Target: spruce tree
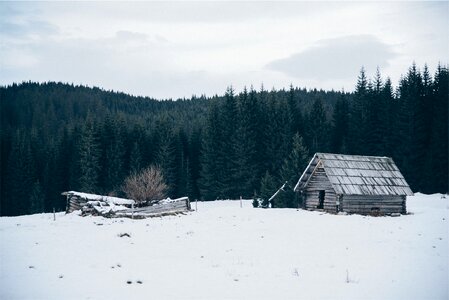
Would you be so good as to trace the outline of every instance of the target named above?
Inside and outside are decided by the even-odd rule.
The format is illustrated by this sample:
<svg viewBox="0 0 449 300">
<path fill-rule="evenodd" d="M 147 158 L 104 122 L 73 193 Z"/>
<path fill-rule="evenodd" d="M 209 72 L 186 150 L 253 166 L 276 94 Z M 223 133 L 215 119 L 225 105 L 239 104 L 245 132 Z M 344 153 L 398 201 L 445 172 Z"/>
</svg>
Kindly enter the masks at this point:
<svg viewBox="0 0 449 300">
<path fill-rule="evenodd" d="M 328 147 L 329 126 L 327 120 L 325 111 L 323 105 L 322 101 L 320 99 L 316 99 L 314 102 L 308 118 L 308 131 L 311 150 L 312 153 L 319 152 L 326 152 Z"/>
<path fill-rule="evenodd" d="M 200 174 L 200 162 L 201 140 L 201 131 L 198 129 L 192 132 L 189 139 L 189 151 L 188 149 L 189 155 L 189 161 L 188 168 L 189 172 L 188 183 L 188 192 L 187 190 L 188 196 L 192 199 L 200 199 L 201 197 L 198 185 Z"/>
<path fill-rule="evenodd" d="M 296 195 L 293 190 L 299 178 L 305 169 L 309 161 L 309 154 L 307 149 L 304 145 L 302 137 L 297 133 L 293 136 L 292 149 L 288 157 L 285 159 L 280 171 L 281 183 L 285 182 L 287 183 L 284 189 L 284 192 L 279 195 L 280 200 L 277 201 L 279 207 L 288 207 L 292 208 L 298 206 Z"/>
<path fill-rule="evenodd" d="M 138 142 L 134 142 L 130 155 L 130 174 L 138 173 L 142 168 L 142 157 L 140 149 Z"/>
<path fill-rule="evenodd" d="M 37 180 L 33 185 L 31 189 L 29 197 L 30 201 L 30 213 L 32 214 L 39 213 L 43 213 L 44 211 L 44 201 L 45 196 L 43 192 L 40 184 Z"/>
<path fill-rule="evenodd" d="M 352 103 L 350 110 L 351 110 L 349 122 L 350 124 L 349 140 L 348 149 L 349 153 L 356 154 L 363 154 L 365 147 L 365 135 L 364 133 L 366 121 L 367 105 L 368 91 L 368 80 L 366 76 L 365 70 L 366 69 L 362 68 L 359 75 Z"/>
<path fill-rule="evenodd" d="M 422 83 L 422 75 L 414 63 L 409 69 L 407 76 L 402 79 L 399 86 L 399 105 L 398 127 L 401 138 L 401 142 L 397 145 L 396 152 L 397 163 L 399 168 L 407 181 L 414 191 L 420 191 L 420 177 L 422 173 L 424 161 L 422 159 L 423 155 L 421 147 L 418 142 L 422 137 L 422 105 L 421 101 L 423 88 Z"/>
<path fill-rule="evenodd" d="M 382 102 L 385 106 L 383 115 L 382 113 L 383 123 L 383 130 L 382 134 L 384 138 L 384 147 L 382 152 L 387 156 L 392 157 L 394 152 L 395 145 L 399 139 L 397 131 L 397 104 L 394 98 L 392 84 L 390 78 L 387 78 L 384 84 L 382 91 Z"/>
<path fill-rule="evenodd" d="M 446 193 L 449 191 L 448 164 L 448 115 L 449 93 L 449 71 L 447 66 L 438 65 L 433 83 L 434 90 L 433 94 L 434 100 L 432 115 L 432 126 L 431 130 L 428 154 L 426 162 L 427 168 L 426 173 L 423 175 L 427 178 L 425 192 L 435 192 Z"/>
<path fill-rule="evenodd" d="M 238 113 L 236 122 L 237 126 L 233 141 L 234 155 L 234 159 L 231 161 L 232 165 L 232 178 L 233 183 L 237 188 L 237 196 L 241 196 L 248 197 L 252 196 L 254 192 L 257 188 L 256 183 L 258 173 L 259 173 L 256 159 L 257 135 L 257 129 L 258 120 L 257 111 L 258 111 L 256 99 L 252 94 L 248 95 L 246 88 L 238 98 Z"/>
<path fill-rule="evenodd" d="M 373 83 L 369 82 L 366 98 L 366 117 L 364 127 L 364 145 L 363 154 L 369 155 L 380 156 L 385 155 L 382 152 L 384 148 L 384 140 L 383 131 L 384 123 L 382 117 L 384 114 L 384 106 L 382 96 L 383 83 L 381 77 L 379 69 L 378 68 Z"/>
<path fill-rule="evenodd" d="M 224 170 L 227 166 L 223 152 L 221 148 L 226 147 L 226 145 L 222 136 L 223 132 L 219 118 L 220 118 L 220 111 L 217 102 L 210 103 L 204 134 L 202 135 L 201 154 L 200 158 L 201 166 L 199 183 L 202 197 L 205 200 L 214 200 L 223 197 L 223 191 L 225 187 L 224 174 Z"/>
<path fill-rule="evenodd" d="M 276 192 L 277 188 L 275 183 L 275 179 L 272 177 L 268 171 L 266 171 L 264 176 L 262 178 L 260 184 L 260 192 L 259 194 L 262 199 L 262 205 L 260 205 L 264 208 L 267 208 L 269 204 L 268 199 Z"/>
<path fill-rule="evenodd" d="M 99 193 L 98 183 L 99 185 L 100 164 L 99 162 L 100 156 L 100 152 L 97 132 L 95 130 L 95 125 L 89 116 L 83 127 L 79 148 L 79 187 L 82 192 L 91 193 Z"/>
<path fill-rule="evenodd" d="M 331 139 L 331 151 L 335 153 L 346 153 L 347 149 L 348 140 L 349 116 L 349 111 L 348 102 L 344 96 L 342 95 L 336 102 L 333 114 L 333 123 Z"/>
<path fill-rule="evenodd" d="M 100 167 L 101 173 L 99 183 L 104 194 L 108 194 L 112 192 L 117 192 L 124 179 L 125 173 L 125 147 L 124 145 L 125 137 L 123 120 L 121 118 L 115 119 L 112 116 L 108 115 L 105 119 L 102 126 L 99 142 L 101 150 Z"/>
<path fill-rule="evenodd" d="M 234 177 L 235 163 L 241 153 L 236 153 L 236 140 L 237 122 L 236 118 L 238 115 L 237 101 L 232 87 L 229 86 L 225 94 L 225 99 L 221 115 L 219 119 L 222 132 L 223 146 L 217 149 L 220 157 L 224 164 L 221 177 L 224 184 L 222 191 L 224 198 L 234 198 L 238 197 L 238 183 Z"/>
<path fill-rule="evenodd" d="M 157 165 L 161 168 L 164 179 L 168 187 L 167 193 L 169 197 L 175 197 L 177 186 L 176 161 L 176 149 L 171 138 L 165 140 L 161 143 L 156 156 L 156 161 Z"/>
<path fill-rule="evenodd" d="M 5 210 L 2 214 L 9 215 L 15 215 L 28 214 L 30 211 L 30 202 L 29 197 L 31 193 L 31 189 L 35 180 L 35 171 L 31 149 L 29 142 L 29 137 L 19 131 L 18 131 L 14 137 L 12 145 L 11 153 L 8 159 L 7 200 Z"/>
<path fill-rule="evenodd" d="M 301 100 L 300 98 L 296 96 L 296 92 L 295 89 L 291 83 L 290 88 L 288 94 L 288 102 L 290 117 L 292 124 L 291 132 L 296 132 L 300 134 L 300 136 L 303 132 L 303 128 L 304 124 L 302 113 L 299 107 Z"/>
<path fill-rule="evenodd" d="M 289 153 L 291 148 L 291 140 L 292 136 L 291 127 L 292 122 L 288 107 L 288 104 L 285 98 L 276 99 L 274 91 L 271 91 L 269 97 L 266 108 L 267 110 L 266 128 L 266 137 L 263 142 L 265 142 L 263 146 L 265 150 L 267 158 L 266 165 L 266 169 L 272 174 L 279 175 L 279 169 L 285 158 Z"/>
<path fill-rule="evenodd" d="M 286 157 L 280 171 L 280 177 L 283 182 L 288 182 L 292 187 L 296 182 L 302 173 L 307 165 L 309 161 L 309 153 L 307 148 L 305 147 L 303 139 L 297 132 L 293 137 L 292 142 L 292 149 L 288 157 Z"/>
</svg>

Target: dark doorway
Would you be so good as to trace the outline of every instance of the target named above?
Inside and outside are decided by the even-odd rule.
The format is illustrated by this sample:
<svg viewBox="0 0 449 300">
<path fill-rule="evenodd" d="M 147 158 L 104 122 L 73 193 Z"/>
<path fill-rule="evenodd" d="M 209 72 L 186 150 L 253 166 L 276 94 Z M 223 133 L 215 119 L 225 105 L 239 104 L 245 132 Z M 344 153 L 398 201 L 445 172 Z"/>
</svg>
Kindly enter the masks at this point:
<svg viewBox="0 0 449 300">
<path fill-rule="evenodd" d="M 320 190 L 319 193 L 319 203 L 317 207 L 319 209 L 323 209 L 324 207 L 325 192 L 324 190 Z"/>
</svg>

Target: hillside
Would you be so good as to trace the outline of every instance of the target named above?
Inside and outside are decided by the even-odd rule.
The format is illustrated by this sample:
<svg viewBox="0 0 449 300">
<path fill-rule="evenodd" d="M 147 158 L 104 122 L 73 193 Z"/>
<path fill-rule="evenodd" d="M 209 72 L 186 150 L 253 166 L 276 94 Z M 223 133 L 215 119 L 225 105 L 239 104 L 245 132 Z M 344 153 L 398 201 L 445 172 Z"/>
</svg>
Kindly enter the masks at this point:
<svg viewBox="0 0 449 300">
<path fill-rule="evenodd" d="M 149 299 L 276 299 L 446 299 L 449 295 L 448 287 L 449 227 L 449 201 L 438 193 L 430 196 L 419 194 L 407 199 L 410 214 L 398 217 L 373 217 L 354 215 L 332 215 L 293 209 L 254 209 L 248 200 L 241 209 L 238 201 L 198 202 L 198 211 L 184 216 L 140 220 L 122 219 L 106 219 L 99 217 L 82 217 L 72 214 L 57 213 L 55 222 L 52 214 L 39 214 L 28 216 L 0 218 L 0 236 L 1 244 L 0 259 L 2 263 L 0 299 Z M 118 235 L 128 233 L 130 237 Z"/>
</svg>

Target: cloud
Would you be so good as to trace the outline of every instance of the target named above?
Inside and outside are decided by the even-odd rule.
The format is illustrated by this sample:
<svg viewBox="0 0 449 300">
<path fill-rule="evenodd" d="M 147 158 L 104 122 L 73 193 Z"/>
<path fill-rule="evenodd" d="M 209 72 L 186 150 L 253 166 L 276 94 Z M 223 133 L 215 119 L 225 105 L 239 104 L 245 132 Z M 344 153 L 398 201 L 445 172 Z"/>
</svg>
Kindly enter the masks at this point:
<svg viewBox="0 0 449 300">
<path fill-rule="evenodd" d="M 0 36 L 2 39 L 7 38 L 16 40 L 28 38 L 31 36 L 43 36 L 56 34 L 59 32 L 59 28 L 53 24 L 42 19 L 33 11 L 26 11 L 25 7 L 21 5 L 14 5 L 11 3 L 2 3 L 2 8 L 0 11 Z"/>
<path fill-rule="evenodd" d="M 127 40 L 147 40 L 147 35 L 143 33 L 129 31 L 123 30 L 121 30 L 116 32 L 116 36 L 118 39 Z"/>
<path fill-rule="evenodd" d="M 211 2 L 205 1 L 175 1 L 133 2 L 131 6 L 128 2 L 106 2 L 108 3 L 95 2 L 77 2 L 63 3 L 67 7 L 70 5 L 70 11 L 85 15 L 101 15 L 117 19 L 143 20 L 147 22 L 164 23 L 223 23 L 246 22 L 253 20 L 268 19 L 272 19 L 276 20 L 288 18 L 298 18 L 312 13 L 319 14 L 340 7 L 339 8 L 351 5 L 342 2 L 334 3 L 319 3 L 310 2 L 304 3 L 291 1 L 279 3 L 275 1 L 260 1 L 256 2 L 248 1 L 215 1 Z M 43 3 L 40 6 L 57 11 L 59 7 L 58 4 L 50 3 Z"/>
<path fill-rule="evenodd" d="M 319 80 L 349 79 L 354 77 L 363 65 L 367 70 L 372 70 L 379 66 L 381 68 L 389 66 L 389 61 L 397 56 L 393 49 L 390 45 L 384 43 L 374 36 L 370 35 L 353 35 L 330 39 L 321 40 L 311 47 L 301 52 L 293 54 L 289 57 L 275 60 L 266 65 L 267 69 L 281 72 L 289 76 L 300 78 Z"/>
<path fill-rule="evenodd" d="M 3 20 L 0 23 L 0 35 L 4 37 L 14 38 L 17 39 L 27 37 L 31 35 L 37 35 L 41 36 L 46 35 L 50 35 L 58 33 L 58 27 L 50 23 L 44 21 L 36 20 L 28 20 L 24 22 L 14 22 Z"/>
</svg>

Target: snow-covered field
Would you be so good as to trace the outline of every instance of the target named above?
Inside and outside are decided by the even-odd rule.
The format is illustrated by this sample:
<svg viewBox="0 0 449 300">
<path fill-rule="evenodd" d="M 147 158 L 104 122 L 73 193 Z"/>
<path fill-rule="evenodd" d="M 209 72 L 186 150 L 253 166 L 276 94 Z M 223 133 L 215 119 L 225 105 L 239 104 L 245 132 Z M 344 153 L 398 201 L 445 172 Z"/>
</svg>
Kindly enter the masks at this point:
<svg viewBox="0 0 449 300">
<path fill-rule="evenodd" d="M 0 299 L 448 299 L 449 213 L 449 199 L 436 195 L 419 195 L 408 198 L 407 206 L 411 214 L 399 217 L 374 217 L 334 215 L 291 209 L 254 209 L 247 200 L 241 209 L 239 201 L 223 201 L 198 203 L 198 211 L 182 216 L 138 220 L 124 219 L 106 219 L 99 217 L 80 217 L 75 214 L 66 215 L 58 213 L 54 222 L 52 214 L 0 218 Z M 130 237 L 118 235 L 128 233 Z"/>
</svg>

